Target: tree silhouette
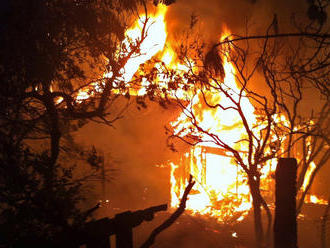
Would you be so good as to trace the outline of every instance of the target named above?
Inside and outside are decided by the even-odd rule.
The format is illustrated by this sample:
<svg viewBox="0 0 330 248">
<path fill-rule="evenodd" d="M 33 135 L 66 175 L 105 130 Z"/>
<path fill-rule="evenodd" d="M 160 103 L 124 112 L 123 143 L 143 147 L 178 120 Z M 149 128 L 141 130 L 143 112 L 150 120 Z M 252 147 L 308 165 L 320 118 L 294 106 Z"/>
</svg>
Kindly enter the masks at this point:
<svg viewBox="0 0 330 248">
<path fill-rule="evenodd" d="M 288 33 L 278 33 L 274 26 L 277 22 L 273 21 L 266 31 L 265 35 L 239 36 L 231 35 L 209 48 L 200 38 L 194 39 L 189 35 L 180 42 L 177 51 L 178 62 L 186 66 L 186 70 L 173 70 L 163 63 L 155 61 L 159 65 L 153 73 L 161 75 L 162 88 L 157 89 L 156 83 L 149 92 L 153 97 L 158 96 L 162 104 L 174 99 L 182 109 L 188 124 L 183 125 L 182 120 L 177 122 L 176 126 L 166 128 L 169 133 L 169 146 L 175 151 L 173 139 L 179 139 L 190 145 L 208 142 L 231 153 L 236 162 L 246 174 L 253 202 L 254 219 L 257 247 L 269 246 L 272 215 L 261 191 L 261 182 L 262 170 L 268 160 L 277 157 L 292 156 L 294 149 L 300 152 L 298 186 L 301 186 L 306 175 L 306 171 L 313 161 L 318 164 L 307 189 L 313 181 L 314 176 L 329 159 L 328 133 L 329 115 L 329 41 L 330 37 L 327 27 L 326 10 L 329 4 L 325 1 L 310 1 L 308 19 L 296 20 L 295 31 Z M 225 135 L 225 131 L 217 130 L 212 126 L 204 125 L 202 111 L 217 113 L 218 122 L 231 118 L 238 118 L 245 134 L 233 142 Z M 316 94 L 321 93 L 324 98 L 316 101 L 323 107 L 314 109 L 313 115 L 308 115 L 304 110 L 310 88 Z M 230 73 L 236 80 L 237 88 L 224 80 L 225 76 L 223 66 L 225 61 L 231 62 L 236 73 Z M 249 101 L 255 109 L 256 122 L 250 120 L 252 113 L 244 109 Z M 263 231 L 261 208 L 265 209 L 267 216 L 267 231 Z M 303 192 L 298 208 L 300 209 L 306 192 Z M 227 100 L 221 103 L 220 98 Z"/>
<path fill-rule="evenodd" d="M 125 37 L 125 31 L 131 18 L 135 15 L 138 7 L 144 1 L 89 1 L 35 0 L 31 1 L 15 0 L 1 2 L 0 73 L 1 88 L 0 97 L 0 136 L 1 140 L 0 169 L 0 201 L 1 245 L 30 244 L 53 241 L 56 235 L 85 221 L 90 212 L 84 212 L 76 206 L 83 200 L 82 187 L 84 181 L 99 172 L 101 159 L 96 150 L 89 151 L 75 144 L 72 133 L 90 121 L 100 122 L 109 125 L 120 118 L 124 109 L 111 108 L 120 97 L 129 91 L 122 76 L 125 64 L 131 57 L 140 55 L 140 46 L 147 34 L 146 26 L 148 19 L 144 20 L 144 27 L 139 38 L 132 40 Z M 74 170 L 82 166 L 89 166 L 91 173 L 78 179 L 74 174 Z M 90 97 L 76 98 L 82 90 Z"/>
</svg>

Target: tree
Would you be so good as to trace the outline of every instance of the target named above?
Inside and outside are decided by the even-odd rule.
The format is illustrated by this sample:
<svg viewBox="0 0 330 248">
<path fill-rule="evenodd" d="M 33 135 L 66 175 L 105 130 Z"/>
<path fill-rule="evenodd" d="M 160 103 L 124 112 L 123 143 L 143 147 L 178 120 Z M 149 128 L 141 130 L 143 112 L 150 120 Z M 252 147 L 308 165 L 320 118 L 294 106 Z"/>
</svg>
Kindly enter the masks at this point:
<svg viewBox="0 0 330 248">
<path fill-rule="evenodd" d="M 82 187 L 85 179 L 78 179 L 74 177 L 74 172 L 76 168 L 76 164 L 51 164 L 49 155 L 45 152 L 36 152 L 22 144 L 18 146 L 12 142 L 10 138 L 6 137 L 1 134 L 1 141 L 0 150 L 1 154 L 0 199 L 0 244 L 9 247 L 13 246 L 21 247 L 29 245 L 34 245 L 39 246 L 44 242 L 44 246 L 49 246 L 49 242 L 55 242 L 63 231 L 78 227 L 87 220 L 91 213 L 78 209 L 77 205 L 83 201 L 84 197 Z M 94 167 L 88 177 L 98 173 L 98 169 Z M 84 156 L 84 159 L 93 159 L 93 156 Z"/>
<path fill-rule="evenodd" d="M 300 188 L 300 196 L 297 207 L 297 216 L 300 212 L 306 196 L 318 172 L 329 160 L 329 132 L 327 127 L 329 124 L 329 83 L 328 85 L 329 73 L 328 69 L 329 63 L 329 30 L 327 26 L 327 18 L 326 11 L 329 3 L 325 1 L 310 1 L 308 11 L 308 20 L 304 17 L 300 19 L 295 19 L 295 27 L 299 32 L 286 36 L 291 38 L 286 39 L 287 45 L 284 46 L 282 42 L 278 42 L 277 47 L 282 47 L 275 50 L 267 49 L 262 59 L 262 64 L 264 75 L 267 80 L 266 82 L 280 112 L 286 116 L 287 122 L 282 122 L 277 125 L 277 130 L 285 135 L 286 139 L 283 145 L 284 157 L 296 156 L 299 161 L 298 167 L 299 171 L 297 185 L 298 191 Z M 313 107 L 308 107 L 312 102 L 308 99 L 308 95 L 314 95 L 313 99 Z M 263 38 L 269 39 L 269 36 Z M 308 172 L 312 173 L 307 176 Z"/>
<path fill-rule="evenodd" d="M 182 71 L 172 70 L 160 61 L 154 73 L 161 74 L 162 87 L 157 91 L 157 84 L 151 84 L 149 93 L 153 96 L 157 95 L 162 99 L 167 101 L 174 98 L 183 111 L 187 123 L 177 122 L 177 126 L 167 128 L 170 133 L 170 139 L 177 138 L 191 145 L 207 142 L 213 143 L 218 147 L 229 151 L 246 174 L 253 201 L 254 220 L 257 245 L 260 247 L 269 245 L 272 217 L 271 212 L 261 192 L 261 183 L 262 169 L 268 160 L 280 156 L 291 156 L 293 152 L 293 147 L 300 150 L 301 155 L 299 163 L 300 171 L 298 186 L 302 184 L 306 175 L 306 171 L 313 161 L 317 162 L 317 168 L 313 173 L 313 179 L 318 170 L 328 161 L 329 153 L 329 146 L 325 146 L 329 140 L 327 128 L 329 121 L 329 89 L 328 85 L 329 73 L 328 69 L 329 61 L 329 42 L 330 36 L 328 31 L 326 10 L 329 2 L 323 1 L 309 1 L 308 19 L 304 18 L 301 25 L 295 24 L 296 31 L 289 33 L 279 33 L 274 20 L 268 28 L 265 35 L 247 36 L 229 36 L 208 49 L 200 39 L 192 40 L 190 36 L 178 45 L 177 56 L 180 63 L 185 65 L 187 69 Z M 205 125 L 203 113 L 205 110 L 216 114 L 219 122 L 231 115 L 238 119 L 245 132 L 243 136 L 232 141 L 225 135 L 223 130 L 217 130 L 212 126 Z M 311 87 L 314 91 L 319 89 L 326 99 L 319 102 L 324 104 L 312 117 L 312 122 L 300 106 Z M 226 81 L 224 64 L 227 60 L 232 64 L 235 72 L 229 72 L 236 80 L 238 87 Z M 266 210 L 268 223 L 265 235 L 262 223 L 261 206 Z M 251 112 L 243 108 L 250 102 L 255 108 L 256 120 L 251 119 Z M 305 193 L 303 193 L 298 209 L 303 201 Z M 227 99 L 223 103 L 220 98 Z M 173 143 L 168 144 L 173 148 Z"/>
<path fill-rule="evenodd" d="M 28 3 L 21 1 L 8 2 L 4 13 L 4 20 L 1 28 L 3 35 L 1 41 L 1 79 L 3 86 L 1 97 L 3 124 L 15 128 L 5 132 L 19 142 L 24 138 L 38 138 L 38 135 L 48 134 L 51 142 L 51 156 L 53 164 L 58 157 L 60 138 L 64 135 L 63 130 L 67 123 L 73 120 L 80 120 L 79 126 L 86 119 L 98 118 L 110 124 L 112 120 L 108 118 L 107 106 L 117 98 L 110 93 L 113 88 L 125 88 L 122 81 L 117 79 L 122 73 L 121 69 L 129 58 L 137 53 L 138 48 L 143 39 L 132 42 L 131 47 L 122 47 L 117 56 L 118 46 L 124 38 L 125 25 L 118 15 L 125 15 L 124 9 L 133 8 L 133 4 L 125 6 L 122 1 L 93 2 L 85 1 L 35 1 Z M 102 81 L 97 91 L 94 86 L 89 88 L 89 98 L 82 102 L 76 100 L 76 96 L 80 89 Z M 111 76 L 103 79 L 102 72 L 112 72 Z M 84 21 L 81 20 L 80 16 L 85 16 Z M 35 134 L 30 137 L 31 132 Z"/>
<path fill-rule="evenodd" d="M 56 234 L 85 220 L 88 216 L 76 205 L 83 200 L 82 185 L 87 177 L 98 173 L 100 158 L 95 151 L 87 151 L 75 145 L 72 133 L 81 127 L 88 121 L 96 121 L 110 125 L 122 116 L 122 108 L 115 112 L 110 108 L 119 97 L 128 91 L 127 85 L 122 76 L 126 62 L 132 57 L 140 55 L 140 46 L 147 34 L 146 26 L 148 19 L 144 20 L 144 27 L 139 38 L 133 40 L 125 37 L 125 31 L 132 16 L 143 1 L 99 1 L 35 0 L 31 1 L 15 0 L 1 3 L 0 72 L 1 89 L 0 96 L 0 136 L 1 140 L 0 213 L 2 237 L 0 241 L 8 246 L 26 239 L 37 239 L 42 238 L 52 240 Z M 77 160 L 80 166 L 87 163 L 91 168 L 91 174 L 79 179 L 74 176 Z M 76 98 L 83 91 L 88 94 L 88 98 Z"/>
<path fill-rule="evenodd" d="M 285 152 L 283 155 L 288 157 L 295 156 L 299 161 L 298 167 L 299 171 L 297 184 L 297 188 L 301 190 L 297 208 L 297 216 L 301 210 L 305 197 L 309 190 L 317 173 L 329 161 L 329 132 L 327 127 L 329 124 L 329 93 L 328 86 L 325 82 L 330 75 L 326 68 L 328 63 L 329 48 L 324 44 L 327 39 L 312 39 L 305 37 L 301 37 L 296 41 L 298 44 L 296 48 L 290 48 L 290 54 L 294 54 L 294 57 L 288 56 L 285 63 L 281 63 L 275 54 L 267 55 L 262 67 L 264 67 L 268 86 L 272 93 L 279 109 L 287 118 L 287 122 L 281 123 L 277 126 L 278 132 L 283 133 L 286 137 L 286 141 L 283 146 Z M 314 103 L 318 103 L 312 108 L 307 107 L 311 100 L 306 99 L 308 94 L 314 94 Z M 300 52 L 303 46 L 304 53 Z M 267 61 L 269 57 L 273 61 Z M 311 174 L 307 175 L 310 170 Z M 305 44 L 309 44 L 307 48 Z"/>
<path fill-rule="evenodd" d="M 179 99 L 179 104 L 184 108 L 184 112 L 189 121 L 189 125 L 178 131 L 176 130 L 171 137 L 178 137 L 188 143 L 194 145 L 203 142 L 212 142 L 218 147 L 226 150 L 230 152 L 239 166 L 243 169 L 247 176 L 253 203 L 256 237 L 258 244 L 263 245 L 265 241 L 264 234 L 269 238 L 271 227 L 271 212 L 266 202 L 261 193 L 261 170 L 269 159 L 274 158 L 279 148 L 272 138 L 278 135 L 274 131 L 276 108 L 275 104 L 266 97 L 257 93 L 251 89 L 251 82 L 254 74 L 259 66 L 257 62 L 251 67 L 253 68 L 250 72 L 246 70 L 248 52 L 238 47 L 221 50 L 223 60 L 227 60 L 232 63 L 236 72 L 235 76 L 238 88 L 233 85 L 234 82 L 226 82 L 225 75 L 221 76 L 223 70 L 219 70 L 221 63 L 220 57 L 213 54 L 219 52 L 212 50 L 208 52 L 203 60 L 205 70 L 199 73 L 192 73 L 189 79 L 198 89 L 191 100 L 197 97 L 200 104 L 195 106 L 191 105 L 186 106 Z M 224 130 L 215 129 L 211 126 L 205 125 L 201 112 L 205 109 L 209 109 L 217 114 L 217 119 L 220 123 L 231 118 L 237 119 L 234 125 L 241 126 L 245 133 L 241 136 L 233 138 L 226 135 Z M 263 229 L 262 222 L 261 207 L 265 208 L 268 218 L 267 233 L 265 234 Z M 249 104 L 250 100 L 257 110 L 260 123 L 255 122 L 253 114 L 250 109 L 246 108 Z M 226 99 L 224 102 L 219 99 Z M 192 68 L 191 72 L 196 71 Z M 188 135 L 185 134 L 188 129 Z"/>
</svg>

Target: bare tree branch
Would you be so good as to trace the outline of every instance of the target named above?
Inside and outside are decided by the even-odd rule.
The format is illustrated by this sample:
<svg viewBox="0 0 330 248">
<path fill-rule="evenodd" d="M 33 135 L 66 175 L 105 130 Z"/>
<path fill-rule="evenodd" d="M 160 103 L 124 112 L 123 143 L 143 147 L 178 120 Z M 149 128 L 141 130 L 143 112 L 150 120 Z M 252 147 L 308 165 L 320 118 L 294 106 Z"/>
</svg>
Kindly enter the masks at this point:
<svg viewBox="0 0 330 248">
<path fill-rule="evenodd" d="M 186 204 L 187 198 L 188 200 L 188 195 L 190 192 L 195 183 L 195 181 L 193 181 L 191 174 L 189 180 L 188 185 L 187 185 L 178 208 L 169 218 L 156 228 L 153 230 L 148 239 L 144 242 L 140 248 L 146 248 L 151 247 L 151 246 L 155 241 L 156 237 L 163 231 L 172 225 L 182 214 L 185 210 Z"/>
</svg>

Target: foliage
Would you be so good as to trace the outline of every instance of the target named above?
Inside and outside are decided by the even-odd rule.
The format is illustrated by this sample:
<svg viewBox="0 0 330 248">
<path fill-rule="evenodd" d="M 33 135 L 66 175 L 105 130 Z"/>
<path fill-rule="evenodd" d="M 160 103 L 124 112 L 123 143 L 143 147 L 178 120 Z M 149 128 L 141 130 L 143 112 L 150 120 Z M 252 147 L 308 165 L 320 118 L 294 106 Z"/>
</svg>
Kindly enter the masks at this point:
<svg viewBox="0 0 330 248">
<path fill-rule="evenodd" d="M 1 241 L 8 245 L 23 239 L 40 238 L 55 238 L 54 235 L 66 228 L 71 224 L 75 224 L 84 220 L 83 212 L 79 211 L 76 206 L 83 198 L 81 194 L 81 181 L 73 181 L 73 165 L 66 168 L 58 164 L 53 166 L 50 162 L 49 156 L 45 153 L 36 153 L 22 146 L 18 147 L 4 137 L 2 137 L 1 149 L 0 186 L 0 211 Z"/>
<path fill-rule="evenodd" d="M 101 159 L 94 147 L 90 152 L 76 145 L 72 134 L 91 120 L 98 121 L 110 125 L 122 115 L 121 109 L 112 115 L 111 108 L 118 96 L 111 93 L 116 88 L 118 93 L 127 90 L 121 77 L 124 65 L 130 57 L 139 55 L 139 47 L 143 38 L 131 41 L 127 48 L 123 44 L 127 23 L 142 1 L 123 1 L 111 0 L 107 1 L 61 0 L 16 0 L 12 1 L 6 0 L 1 2 L 0 27 L 0 80 L 1 84 L 0 99 L 0 189 L 0 222 L 1 242 L 7 245 L 27 239 L 53 239 L 55 235 L 69 227 L 75 226 L 86 220 L 87 216 L 78 206 L 83 198 L 83 183 L 89 178 L 99 172 Z M 75 169 L 83 165 L 90 165 L 90 174 L 79 178 L 74 173 Z M 87 99 L 77 99 L 77 94 L 83 90 L 91 96 Z M 112 72 L 104 77 L 103 72 Z"/>
</svg>

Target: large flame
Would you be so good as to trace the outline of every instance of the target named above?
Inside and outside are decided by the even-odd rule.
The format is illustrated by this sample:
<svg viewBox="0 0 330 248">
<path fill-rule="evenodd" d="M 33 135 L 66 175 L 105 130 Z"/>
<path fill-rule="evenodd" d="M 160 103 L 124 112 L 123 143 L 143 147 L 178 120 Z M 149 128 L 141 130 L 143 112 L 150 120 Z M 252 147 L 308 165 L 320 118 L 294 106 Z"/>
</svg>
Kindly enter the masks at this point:
<svg viewBox="0 0 330 248">
<path fill-rule="evenodd" d="M 164 49 L 166 38 L 167 37 L 165 20 L 164 20 L 167 9 L 167 7 L 163 5 L 159 5 L 156 15 L 151 15 L 147 17 L 143 15 L 137 20 L 133 27 L 127 30 L 125 34 L 127 38 L 123 41 L 127 46 L 131 45 L 129 40 L 136 40 L 141 39 L 141 35 L 143 32 L 143 27 L 145 30 L 146 36 L 142 43 L 140 47 L 140 54 L 128 60 L 128 61 L 124 67 L 124 79 L 126 83 L 131 79 L 138 69 L 141 64 L 149 60 L 156 54 Z"/>
<path fill-rule="evenodd" d="M 129 82 L 138 70 L 140 65 L 151 59 L 155 55 L 164 49 L 167 35 L 165 20 L 165 15 L 168 8 L 164 5 L 159 5 L 155 14 L 141 15 L 134 23 L 131 28 L 127 29 L 125 33 L 125 37 L 120 47 L 126 47 L 119 52 L 120 56 L 126 56 L 131 50 L 131 45 L 143 40 L 139 48 L 138 54 L 134 54 L 125 64 L 120 72 L 121 76 L 118 80 L 124 81 L 125 83 L 129 83 Z M 96 91 L 101 90 L 99 83 L 92 83 L 92 84 L 79 90 L 75 101 L 80 102 L 88 98 Z M 146 93 L 145 88 L 142 88 L 136 91 L 131 91 L 131 95 L 142 95 Z M 112 75 L 111 71 L 107 73 L 104 73 L 103 77 L 108 77 L 109 79 Z M 149 82 L 143 81 L 141 86 L 147 86 Z"/>
<path fill-rule="evenodd" d="M 208 214 L 215 217 L 221 221 L 225 221 L 242 220 L 252 206 L 252 200 L 249 193 L 249 189 L 245 175 L 241 168 L 236 164 L 234 159 L 227 151 L 217 148 L 211 142 L 207 142 L 202 145 L 194 146 L 181 160 L 180 166 L 172 164 L 171 177 L 171 204 L 173 207 L 178 205 L 180 196 L 183 192 L 189 174 L 193 175 L 197 182 L 194 193 L 190 197 L 187 203 L 187 209 L 192 210 L 193 213 Z M 194 115 L 199 126 L 210 133 L 221 135 L 221 139 L 228 144 L 241 152 L 245 152 L 249 148 L 236 141 L 244 139 L 244 129 L 243 124 L 237 112 L 231 109 L 225 110 L 218 108 L 210 108 L 204 105 L 201 93 L 193 98 L 192 102 L 176 121 L 171 123 L 175 130 L 175 134 L 182 136 L 188 135 L 185 131 L 191 132 L 190 124 L 190 115 Z M 224 82 L 232 91 L 240 92 L 235 81 L 235 69 L 228 61 L 224 59 L 224 65 L 225 75 Z M 207 101 L 213 104 L 220 103 L 227 107 L 232 106 L 232 104 L 224 94 L 211 94 L 207 96 Z M 251 103 L 244 97 L 244 110 L 249 119 L 250 124 L 255 123 L 254 109 Z M 207 140 L 207 137 L 202 137 L 202 140 Z"/>
<path fill-rule="evenodd" d="M 239 166 L 235 163 L 235 159 L 226 151 L 218 148 L 210 142 L 193 147 L 187 152 L 183 154 L 179 163 L 170 162 L 171 172 L 170 178 L 171 184 L 171 207 L 178 206 L 190 174 L 197 182 L 187 202 L 187 209 L 194 214 L 205 214 L 226 222 L 235 220 L 240 222 L 252 207 L 252 199 L 250 195 L 245 174 Z M 175 53 L 169 44 L 165 47 L 167 36 L 165 18 L 167 7 L 160 5 L 156 14 L 148 16 L 148 24 L 146 25 L 147 35 L 141 46 L 140 55 L 128 60 L 122 71 L 122 79 L 127 84 L 138 71 L 141 64 L 146 62 L 160 52 L 162 61 L 169 67 L 183 72 L 189 70 L 183 65 L 175 62 Z M 240 117 L 235 110 L 222 110 L 218 108 L 208 108 L 203 102 L 201 91 L 191 101 L 186 110 L 194 113 L 200 127 L 209 132 L 219 135 L 223 141 L 243 154 L 249 150 L 246 142 L 236 142 L 247 137 Z M 240 89 L 235 80 L 235 69 L 230 62 L 223 58 L 225 74 L 224 83 L 232 92 L 239 92 Z M 276 161 L 270 160 L 262 169 L 261 186 L 263 191 L 274 191 L 270 176 L 274 172 Z M 128 48 L 130 42 L 141 38 L 141 33 L 146 20 L 146 16 L 141 16 L 126 33 L 127 38 L 123 42 Z M 188 128 L 190 124 L 189 114 L 184 111 L 172 124 L 177 135 L 185 136 L 192 130 Z M 254 108 L 247 97 L 243 97 L 241 104 L 249 125 L 254 125 L 257 121 Z M 206 95 L 208 102 L 219 103 L 230 107 L 232 104 L 224 94 L 214 94 L 210 93 Z M 78 93 L 77 102 L 90 97 L 90 88 L 84 88 Z M 144 87 L 132 94 L 141 95 L 146 94 Z M 322 202 L 312 195 L 307 201 L 314 202 Z M 285 122 L 285 116 L 277 116 L 278 121 Z M 149 82 L 143 80 L 143 86 L 147 86 Z M 183 96 L 183 92 L 177 92 L 177 96 Z M 303 186 L 305 188 L 309 178 L 308 176 Z M 159 84 L 166 79 L 160 78 Z M 93 86 L 98 89 L 96 82 Z"/>
</svg>

